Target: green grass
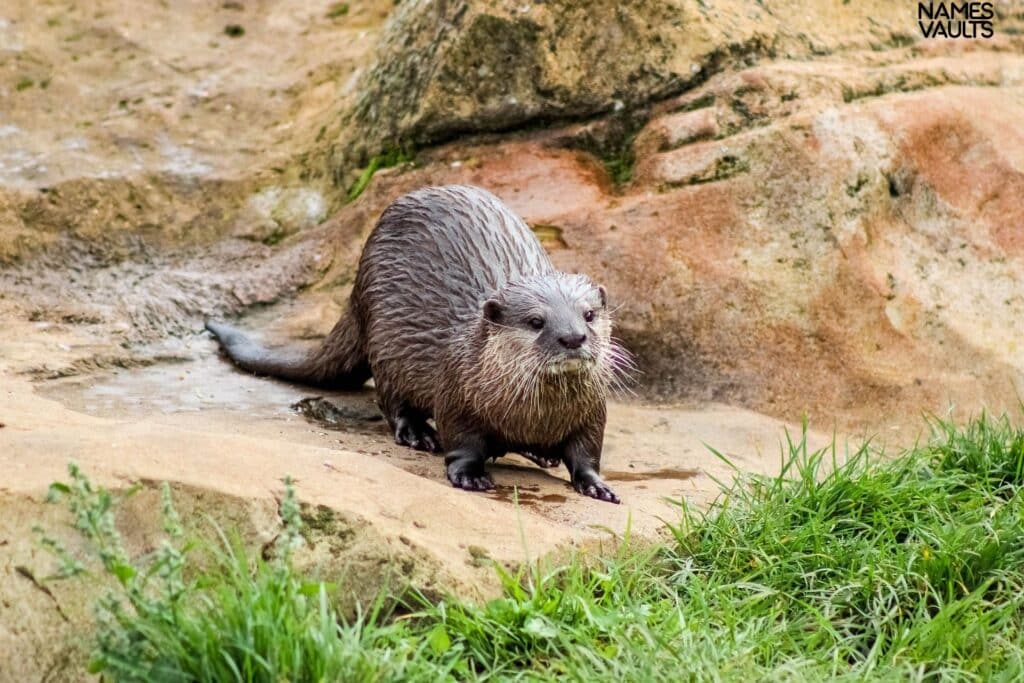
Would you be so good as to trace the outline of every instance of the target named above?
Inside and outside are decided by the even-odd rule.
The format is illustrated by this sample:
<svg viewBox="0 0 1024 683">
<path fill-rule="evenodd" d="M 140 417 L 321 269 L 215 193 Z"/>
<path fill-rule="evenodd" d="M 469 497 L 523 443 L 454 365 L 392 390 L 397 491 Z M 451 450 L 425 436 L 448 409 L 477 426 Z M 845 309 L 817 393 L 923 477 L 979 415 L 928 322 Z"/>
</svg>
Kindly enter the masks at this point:
<svg viewBox="0 0 1024 683">
<path fill-rule="evenodd" d="M 353 622 L 338 622 L 322 585 L 306 583 L 292 571 L 287 549 L 300 531 L 292 492 L 285 507 L 284 550 L 271 562 L 256 561 L 225 541 L 215 571 L 192 583 L 180 579 L 185 552 L 130 565 L 117 551 L 105 551 L 111 570 L 130 594 L 116 620 L 100 621 L 94 666 L 114 679 L 261 681 L 294 680 L 583 680 L 660 681 L 697 680 L 1018 680 L 1024 673 L 1024 512 L 1020 492 L 1024 477 L 1024 433 L 1007 420 L 982 416 L 961 429 L 935 420 L 930 442 L 887 460 L 865 447 L 841 457 L 835 447 L 810 453 L 803 437 L 788 444 L 779 478 L 741 476 L 708 512 L 681 505 L 678 520 L 668 524 L 669 540 L 647 547 L 627 542 L 611 557 L 582 556 L 562 567 L 532 567 L 517 575 L 501 572 L 505 596 L 478 606 L 453 597 L 434 604 L 422 599 L 401 619 L 376 608 Z M 171 610 L 141 611 L 130 595 L 139 576 L 164 577 L 169 566 L 180 576 L 168 584 L 142 586 L 140 595 L 163 595 Z M 62 489 L 81 501 L 81 480 Z M 75 504 L 78 510 L 102 507 L 94 501 Z"/>
<path fill-rule="evenodd" d="M 609 177 L 615 186 L 621 186 L 626 184 L 632 180 L 635 169 L 635 153 L 630 145 L 613 155 L 602 158 L 602 162 Z"/>
</svg>

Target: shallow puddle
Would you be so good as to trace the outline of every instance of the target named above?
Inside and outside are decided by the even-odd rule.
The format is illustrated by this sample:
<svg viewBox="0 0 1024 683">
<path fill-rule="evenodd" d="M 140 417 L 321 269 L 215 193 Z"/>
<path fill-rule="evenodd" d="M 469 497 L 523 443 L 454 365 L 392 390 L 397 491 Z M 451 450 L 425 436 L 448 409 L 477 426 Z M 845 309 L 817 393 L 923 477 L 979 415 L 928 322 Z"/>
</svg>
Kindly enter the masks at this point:
<svg viewBox="0 0 1024 683">
<path fill-rule="evenodd" d="M 330 394 L 329 401 L 317 395 L 317 390 L 293 385 L 239 371 L 217 354 L 207 354 L 196 360 L 162 364 L 98 375 L 40 382 L 36 386 L 37 393 L 58 400 L 72 409 L 92 415 L 115 418 L 222 410 L 245 413 L 249 417 L 279 417 L 305 415 L 322 427 L 337 429 L 347 423 L 369 424 L 372 431 L 381 431 L 374 423 L 384 421 L 376 407 L 372 388 L 341 394 Z"/>
<path fill-rule="evenodd" d="M 618 481 L 627 482 L 644 481 L 654 479 L 661 479 L 684 480 L 690 479 L 700 474 L 699 470 L 693 469 L 664 468 L 656 470 L 629 472 L 605 471 L 601 474 L 606 481 Z"/>
<path fill-rule="evenodd" d="M 447 488 L 443 457 L 396 446 L 377 407 L 372 385 L 355 392 L 323 392 L 245 373 L 235 368 L 218 353 L 212 340 L 194 339 L 189 348 L 195 359 L 103 374 L 36 382 L 35 391 L 78 412 L 119 421 L 145 422 L 200 432 L 249 436 L 280 443 L 280 457 L 288 459 L 298 445 L 324 447 L 323 466 L 334 475 L 330 450 L 356 452 Z M 715 479 L 729 481 L 733 473 L 702 444 L 709 443 L 746 470 L 770 472 L 776 469 L 783 424 L 753 413 L 719 406 L 686 407 L 610 402 L 601 473 L 625 503 L 644 519 L 643 527 L 657 528 L 659 518 L 670 512 L 665 501 L 705 502 L 719 493 Z M 572 490 L 565 467 L 543 469 L 514 454 L 486 464 L 498 488 L 486 494 L 464 493 L 523 508 L 559 523 L 590 525 L 610 516 L 606 504 L 581 497 Z"/>
</svg>

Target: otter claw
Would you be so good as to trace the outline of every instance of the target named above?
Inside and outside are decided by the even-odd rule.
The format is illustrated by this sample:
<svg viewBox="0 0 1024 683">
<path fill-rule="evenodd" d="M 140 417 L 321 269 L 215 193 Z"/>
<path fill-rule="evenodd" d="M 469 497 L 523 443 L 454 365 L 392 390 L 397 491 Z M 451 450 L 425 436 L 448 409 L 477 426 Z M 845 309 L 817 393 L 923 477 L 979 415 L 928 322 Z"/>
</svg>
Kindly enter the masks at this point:
<svg viewBox="0 0 1024 683">
<path fill-rule="evenodd" d="M 395 442 L 399 445 L 406 446 L 418 450 L 433 452 L 437 452 L 441 450 L 438 438 L 435 431 L 429 424 L 412 422 L 403 420 L 399 422 L 395 432 Z"/>
<path fill-rule="evenodd" d="M 583 495 L 600 500 L 616 504 L 621 502 L 617 495 L 605 484 L 599 480 L 586 483 L 577 483 L 573 485 L 577 492 Z"/>
<path fill-rule="evenodd" d="M 520 454 L 522 455 L 540 467 L 545 468 L 553 468 L 562 464 L 562 460 L 559 458 L 540 456 L 530 452 L 525 452 Z"/>
<path fill-rule="evenodd" d="M 449 480 L 454 487 L 469 491 L 487 491 L 495 488 L 495 484 L 489 475 L 478 475 L 460 474 Z"/>
</svg>

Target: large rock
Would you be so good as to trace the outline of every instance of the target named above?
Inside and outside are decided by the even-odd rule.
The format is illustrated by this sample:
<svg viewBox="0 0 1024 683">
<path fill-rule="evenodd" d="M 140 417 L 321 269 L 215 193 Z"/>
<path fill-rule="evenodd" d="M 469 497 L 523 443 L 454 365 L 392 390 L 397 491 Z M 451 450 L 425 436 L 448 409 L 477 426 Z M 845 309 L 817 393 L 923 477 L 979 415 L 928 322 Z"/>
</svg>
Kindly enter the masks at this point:
<svg viewBox="0 0 1024 683">
<path fill-rule="evenodd" d="M 359 96 L 341 133 L 334 163 L 344 170 L 390 147 L 430 144 L 466 133 L 503 130 L 557 119 L 576 118 L 640 106 L 680 92 L 725 67 L 767 56 L 821 55 L 855 46 L 881 48 L 912 41 L 917 30 L 913 8 L 892 2 L 843 3 L 774 1 L 751 3 L 744 0 L 650 0 L 589 2 L 516 0 L 413 0 L 400 4 L 389 19 L 374 62 L 360 84 Z"/>
<path fill-rule="evenodd" d="M 397 193 L 425 183 L 468 182 L 490 187 L 528 219 L 562 268 L 589 272 L 606 283 L 618 305 L 619 334 L 640 359 L 642 392 L 668 397 L 728 401 L 789 418 L 804 411 L 848 427 L 878 428 L 917 419 L 921 410 L 945 411 L 951 404 L 968 413 L 982 406 L 1013 408 L 1024 385 L 1024 348 L 1018 338 L 1024 307 L 1023 233 L 1024 141 L 1018 123 L 1024 100 L 1024 62 L 1018 42 L 943 43 L 801 60 L 778 59 L 723 73 L 680 96 L 656 104 L 630 147 L 631 181 L 616 187 L 601 159 L 577 150 L 605 121 L 534 133 L 505 143 L 444 147 L 427 156 L 422 169 L 385 176 L 360 204 L 359 215 L 371 216 Z M 352 277 L 348 256 L 330 274 L 342 282 Z M 373 221 L 359 221 L 364 235 Z"/>
<path fill-rule="evenodd" d="M 43 7 L 33 0 L 6 0 L 0 7 L 0 261 L 0 267 L 70 234 L 95 242 L 140 233 L 173 244 L 211 241 L 229 232 L 271 242 L 323 218 L 333 188 L 303 172 L 299 154 L 313 145 L 327 111 L 348 99 L 342 84 L 368 59 L 393 0 L 362 0 L 343 17 L 331 16 L 329 1 L 283 0 L 274 3 L 228 2 L 153 4 L 140 13 L 134 3 L 117 0 L 80 0 L 64 5 Z"/>
<path fill-rule="evenodd" d="M 308 225 L 327 209 L 326 200 L 283 179 L 253 191 L 237 234 L 250 241 L 165 255 L 146 248 L 98 257 L 88 247 L 0 271 L 0 313 L 73 328 L 76 340 L 42 356 L 16 338 L 3 356 L 9 370 L 50 377 L 145 361 L 137 345 L 199 330 L 203 315 L 224 315 L 315 283 L 344 297 L 362 241 L 384 206 L 400 193 L 427 183 L 472 182 L 492 188 L 533 223 L 561 267 L 589 271 L 607 282 L 621 303 L 619 330 L 644 367 L 639 390 L 646 395 L 726 400 L 789 417 L 807 408 L 867 424 L 895 409 L 939 408 L 950 398 L 965 406 L 1015 396 L 1021 352 L 1014 335 L 1021 279 L 1018 271 L 1021 78 L 1021 6 L 1000 4 L 993 41 L 916 41 L 914 9 L 892 3 L 680 2 L 589 3 L 586 14 L 574 3 L 404 2 L 397 6 L 355 100 L 350 127 L 337 140 L 340 149 L 371 151 L 399 139 L 426 142 L 466 132 L 520 127 L 554 119 L 591 117 L 584 121 L 421 150 L 416 165 L 379 172 L 365 195 L 318 229 Z M 117 216 L 112 206 L 91 200 L 61 205 L 71 193 L 38 192 L 17 210 L 16 235 L 67 230 L 91 239 Z M 137 203 L 157 215 L 190 215 L 154 190 Z M 219 232 L 206 221 L 189 219 L 181 239 L 209 240 Z M 149 233 L 149 219 L 124 230 Z M 79 227 L 56 202 L 92 227 Z M 318 35 L 328 30 L 314 13 Z"/>
</svg>

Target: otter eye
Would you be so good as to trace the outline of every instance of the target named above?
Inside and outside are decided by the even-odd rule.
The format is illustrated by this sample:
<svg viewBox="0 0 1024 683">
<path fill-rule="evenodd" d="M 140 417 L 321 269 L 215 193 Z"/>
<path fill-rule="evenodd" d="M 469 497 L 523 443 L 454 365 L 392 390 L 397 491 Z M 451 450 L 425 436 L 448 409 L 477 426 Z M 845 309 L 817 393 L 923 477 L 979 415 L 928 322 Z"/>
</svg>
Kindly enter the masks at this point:
<svg viewBox="0 0 1024 683">
<path fill-rule="evenodd" d="M 585 321 L 589 323 L 594 321 L 595 315 L 594 310 L 587 310 L 583 316 Z"/>
<path fill-rule="evenodd" d="M 534 329 L 538 330 L 543 328 L 544 324 L 544 319 L 537 317 L 533 317 L 528 321 L 530 326 Z"/>
</svg>

